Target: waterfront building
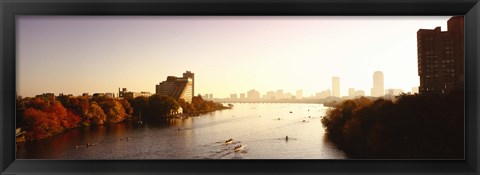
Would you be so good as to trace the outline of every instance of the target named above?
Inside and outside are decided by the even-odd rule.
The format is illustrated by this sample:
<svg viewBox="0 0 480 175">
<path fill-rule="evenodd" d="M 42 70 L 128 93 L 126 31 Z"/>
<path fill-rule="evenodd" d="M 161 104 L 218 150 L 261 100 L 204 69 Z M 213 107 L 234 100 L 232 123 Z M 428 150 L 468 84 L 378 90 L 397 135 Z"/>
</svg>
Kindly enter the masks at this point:
<svg viewBox="0 0 480 175">
<path fill-rule="evenodd" d="M 127 91 L 127 88 L 122 88 L 121 92 L 119 87 L 119 93 L 118 97 L 123 98 L 128 98 L 145 97 L 149 97 L 153 95 L 152 93 L 148 92 L 139 92 L 141 93 L 135 92 Z"/>
<path fill-rule="evenodd" d="M 464 89 L 464 16 L 456 16 L 451 18 L 447 22 L 447 31 L 441 31 L 441 27 L 437 27 L 433 30 L 429 29 L 421 29 L 417 32 L 418 66 L 418 75 L 420 79 L 419 93 L 446 93 L 455 89 Z"/>
<path fill-rule="evenodd" d="M 139 92 L 141 93 L 135 92 L 128 92 L 124 94 L 124 98 L 129 98 L 144 97 L 149 97 L 155 94 L 148 92 Z"/>
<path fill-rule="evenodd" d="M 230 99 L 237 99 L 237 94 L 231 94 L 230 97 Z"/>
<path fill-rule="evenodd" d="M 332 95 L 330 89 L 322 91 L 320 93 L 316 93 L 315 98 L 317 98 L 321 99 L 326 98 Z"/>
<path fill-rule="evenodd" d="M 284 97 L 286 99 L 292 99 L 295 97 L 290 93 L 286 93 Z"/>
<path fill-rule="evenodd" d="M 189 71 L 186 72 L 188 73 L 184 73 L 182 78 L 180 77 L 168 76 L 166 81 L 164 81 L 156 85 L 156 94 L 162 95 L 169 96 L 177 100 L 181 99 L 185 100 L 185 102 L 191 103 L 194 95 L 193 88 L 194 85 L 193 80 L 194 74 Z"/>
<path fill-rule="evenodd" d="M 260 94 L 259 91 L 258 91 L 254 89 L 253 89 L 247 92 L 247 98 L 252 99 L 258 99 L 260 98 Z"/>
<path fill-rule="evenodd" d="M 190 84 L 192 84 L 191 87 L 192 85 L 191 90 L 191 95 L 193 98 L 195 91 L 195 82 L 194 73 L 191 73 L 193 72 L 187 70 L 184 74 L 183 72 L 183 78 L 191 78 L 192 83 Z"/>
<path fill-rule="evenodd" d="M 54 93 L 44 93 L 40 95 L 36 95 L 36 98 L 40 98 L 47 101 L 55 101 L 56 99 Z"/>
<path fill-rule="evenodd" d="M 105 97 L 105 93 L 94 93 L 92 96 L 96 98 L 101 97 Z"/>
<path fill-rule="evenodd" d="M 105 97 L 110 98 L 115 98 L 115 94 L 113 93 L 105 93 Z"/>
<path fill-rule="evenodd" d="M 245 93 L 240 93 L 240 99 L 245 99 L 246 97 Z"/>
<path fill-rule="evenodd" d="M 371 96 L 375 97 L 379 97 L 384 95 L 384 77 L 383 72 L 379 71 L 375 71 L 373 75 L 373 88 L 371 90 Z"/>
<path fill-rule="evenodd" d="M 275 94 L 275 99 L 280 99 L 284 98 L 283 95 L 284 97 L 284 93 L 282 89 L 280 89 L 276 91 Z"/>
<path fill-rule="evenodd" d="M 274 91 L 269 91 L 264 95 L 264 99 L 267 99 L 272 100 L 276 99 L 275 93 L 276 94 Z"/>
<path fill-rule="evenodd" d="M 202 99 L 207 100 L 213 100 L 213 94 L 205 94 L 203 95 L 199 94 L 197 95 L 202 97 Z"/>
<path fill-rule="evenodd" d="M 297 90 L 296 93 L 296 99 L 302 99 L 303 97 L 303 90 L 301 89 L 299 90 Z"/>
<path fill-rule="evenodd" d="M 209 99 L 209 95 L 207 94 L 202 95 L 204 96 L 200 95 L 200 94 L 198 95 L 202 97 L 202 99 L 207 100 Z"/>
<path fill-rule="evenodd" d="M 332 95 L 336 97 L 340 97 L 340 82 L 339 77 L 332 77 Z"/>
<path fill-rule="evenodd" d="M 73 94 L 69 94 L 65 95 L 64 93 L 61 93 L 57 96 L 60 97 L 65 97 L 70 98 L 74 98 Z"/>
</svg>

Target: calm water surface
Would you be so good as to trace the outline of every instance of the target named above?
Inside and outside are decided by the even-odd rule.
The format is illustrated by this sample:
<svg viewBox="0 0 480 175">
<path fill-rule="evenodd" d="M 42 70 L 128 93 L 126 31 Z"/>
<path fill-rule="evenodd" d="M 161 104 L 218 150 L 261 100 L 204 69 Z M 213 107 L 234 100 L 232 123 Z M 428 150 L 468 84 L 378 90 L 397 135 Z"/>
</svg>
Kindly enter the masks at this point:
<svg viewBox="0 0 480 175">
<path fill-rule="evenodd" d="M 172 119 L 155 125 L 146 123 L 140 125 L 125 123 L 106 126 L 87 127 L 71 130 L 48 139 L 34 142 L 27 142 L 19 146 L 17 152 L 17 159 L 346 159 L 345 154 L 324 138 L 324 129 L 321 124 L 320 120 L 327 108 L 320 104 L 244 104 L 236 103 L 233 109 L 214 112 L 197 117 L 193 117 L 185 119 Z M 246 145 L 242 151 L 234 152 L 233 147 L 240 144 Z M 224 144 L 225 140 L 232 138 L 236 140 L 231 144 Z M 86 147 L 87 142 L 93 145 Z M 284 138 L 288 136 L 288 141 Z"/>
</svg>

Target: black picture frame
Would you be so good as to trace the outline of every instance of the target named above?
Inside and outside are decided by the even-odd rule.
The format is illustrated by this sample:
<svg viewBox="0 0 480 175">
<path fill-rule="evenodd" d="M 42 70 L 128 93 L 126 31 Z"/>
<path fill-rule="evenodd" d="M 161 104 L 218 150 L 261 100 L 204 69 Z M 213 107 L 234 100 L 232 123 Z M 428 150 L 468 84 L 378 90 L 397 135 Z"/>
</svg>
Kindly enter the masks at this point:
<svg viewBox="0 0 480 175">
<path fill-rule="evenodd" d="M 365 174 L 377 173 L 390 174 L 479 174 L 480 169 L 479 156 L 479 129 L 480 123 L 478 119 L 479 103 L 479 75 L 480 9 L 479 0 L 296 0 L 203 0 L 111 0 L 103 1 L 81 0 L 0 0 L 1 35 L 0 108 L 0 174 L 140 174 L 348 174 L 352 173 Z M 293 15 L 297 16 L 310 15 L 441 15 L 449 16 L 458 15 L 465 15 L 465 86 L 465 114 L 465 127 L 466 147 L 465 160 L 15 160 L 15 93 L 16 89 L 15 38 L 15 15 L 256 15 Z"/>
</svg>

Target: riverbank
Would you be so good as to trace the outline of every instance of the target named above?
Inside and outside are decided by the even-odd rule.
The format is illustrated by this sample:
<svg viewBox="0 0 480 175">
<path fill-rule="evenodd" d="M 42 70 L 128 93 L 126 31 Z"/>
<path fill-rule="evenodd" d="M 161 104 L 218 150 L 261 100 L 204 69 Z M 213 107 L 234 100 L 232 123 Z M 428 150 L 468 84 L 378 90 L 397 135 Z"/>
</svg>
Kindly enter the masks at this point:
<svg viewBox="0 0 480 175">
<path fill-rule="evenodd" d="M 47 98 L 41 97 L 17 99 L 17 104 L 16 127 L 24 130 L 23 137 L 17 140 L 20 142 L 25 140 L 29 141 L 45 139 L 64 132 L 68 130 L 76 128 L 119 123 L 133 121 L 155 121 L 164 118 L 173 114 L 183 114 L 178 117 L 185 117 L 231 108 L 222 105 L 222 104 L 204 100 L 199 96 L 192 97 L 192 103 L 187 103 L 181 99 L 177 100 L 167 96 L 155 95 L 148 97 L 138 97 L 134 99 L 95 97 L 77 97 L 59 96 L 55 98 Z"/>
<path fill-rule="evenodd" d="M 464 98 L 463 91 L 459 91 L 444 95 L 402 95 L 398 96 L 395 102 L 382 99 L 372 100 L 365 98 L 361 98 L 353 100 L 348 100 L 335 107 L 330 109 L 325 117 L 321 120 L 326 132 L 328 139 L 335 143 L 338 147 L 347 153 L 350 158 L 399 159 L 463 159 L 464 155 Z"/>
<path fill-rule="evenodd" d="M 195 113 L 187 114 L 183 113 L 170 115 L 165 118 L 171 118 L 184 119 L 190 117 L 194 117 L 199 116 L 213 112 L 222 110 L 231 109 L 232 109 L 232 107 L 222 106 L 224 107 L 217 108 L 213 110 L 210 110 L 198 111 Z"/>
</svg>

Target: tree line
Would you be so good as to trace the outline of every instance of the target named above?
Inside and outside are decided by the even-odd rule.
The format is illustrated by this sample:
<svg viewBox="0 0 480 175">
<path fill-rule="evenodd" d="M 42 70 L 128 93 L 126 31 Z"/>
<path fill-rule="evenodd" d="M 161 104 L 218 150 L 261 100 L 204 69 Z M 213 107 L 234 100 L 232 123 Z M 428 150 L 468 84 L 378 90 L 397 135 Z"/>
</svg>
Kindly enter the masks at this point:
<svg viewBox="0 0 480 175">
<path fill-rule="evenodd" d="M 111 124 L 138 119 L 141 115 L 141 119 L 148 122 L 152 122 L 163 119 L 176 113 L 181 106 L 183 110 L 183 115 L 196 115 L 200 113 L 228 108 L 221 104 L 203 100 L 200 96 L 195 96 L 190 104 L 181 99 L 178 101 L 171 97 L 159 95 L 153 95 L 149 97 L 139 97 L 132 99 L 126 99 L 99 97 L 87 97 L 81 96 L 77 97 L 59 96 L 55 100 L 39 97 L 24 99 L 17 99 L 17 105 L 16 126 L 22 128 L 22 130 L 27 131 L 25 135 L 28 140 L 35 140 L 47 138 L 72 128 L 96 125 Z"/>
<path fill-rule="evenodd" d="M 382 99 L 372 100 L 364 97 L 345 101 L 329 110 L 326 116 L 320 119 L 326 131 L 327 138 L 333 142 L 351 158 L 381 158 L 394 159 L 398 158 L 433 159 L 463 159 L 464 155 L 464 96 L 463 91 L 455 91 L 446 95 L 434 94 L 421 94 L 409 95 L 403 94 L 397 97 L 396 101 Z"/>
</svg>

